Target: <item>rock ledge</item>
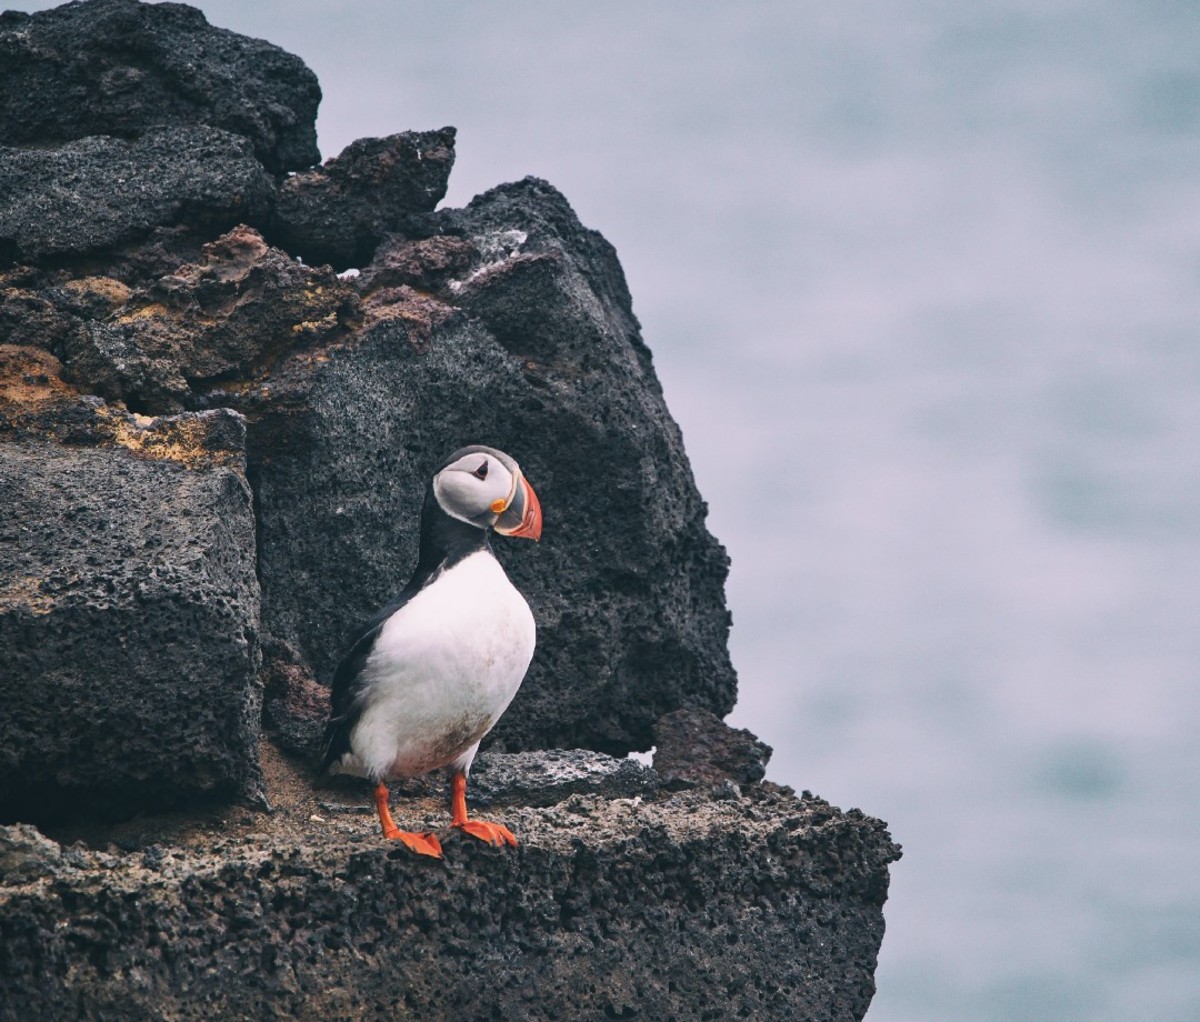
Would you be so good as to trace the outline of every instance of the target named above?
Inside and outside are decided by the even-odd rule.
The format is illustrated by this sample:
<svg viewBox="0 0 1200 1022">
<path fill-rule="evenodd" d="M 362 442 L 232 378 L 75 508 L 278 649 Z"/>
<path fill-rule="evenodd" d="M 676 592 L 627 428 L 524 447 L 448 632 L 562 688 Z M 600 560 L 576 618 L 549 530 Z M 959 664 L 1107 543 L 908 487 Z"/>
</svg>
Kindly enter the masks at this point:
<svg viewBox="0 0 1200 1022">
<path fill-rule="evenodd" d="M 25 826 L 0 828 L 0 975 L 6 980 L 1 1019 L 402 1018 L 532 1019 L 679 1018 L 861 1019 L 870 1001 L 890 863 L 899 855 L 880 821 L 769 785 L 755 786 L 740 798 L 718 798 L 695 791 L 660 796 L 571 795 L 543 808 L 494 805 L 487 813 L 515 829 L 522 845 L 502 852 L 443 829 L 446 862 L 418 858 L 381 838 L 371 813 L 330 813 L 290 766 L 272 753 L 266 765 L 277 807 L 273 814 L 192 822 L 173 833 L 130 825 L 102 850 L 58 845 Z M 445 826 L 441 799 L 393 800 L 399 825 L 414 828 Z M 576 776 L 600 768 L 591 752 L 572 767 L 558 751 L 541 772 Z M 648 794 L 654 791 L 652 772 L 640 767 Z M 348 806 L 357 798 L 347 789 L 337 799 Z"/>
</svg>

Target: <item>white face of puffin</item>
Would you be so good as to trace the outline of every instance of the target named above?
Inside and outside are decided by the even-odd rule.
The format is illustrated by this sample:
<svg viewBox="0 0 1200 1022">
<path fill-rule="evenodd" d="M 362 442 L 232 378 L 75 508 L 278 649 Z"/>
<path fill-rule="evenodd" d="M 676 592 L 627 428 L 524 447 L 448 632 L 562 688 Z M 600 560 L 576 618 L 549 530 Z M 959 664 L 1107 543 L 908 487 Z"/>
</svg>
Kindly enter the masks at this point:
<svg viewBox="0 0 1200 1022">
<path fill-rule="evenodd" d="M 456 451 L 433 478 L 434 495 L 442 509 L 451 516 L 481 528 L 491 528 L 504 535 L 540 539 L 542 515 L 538 498 L 524 477 L 517 463 L 507 454 L 492 448 L 476 445 Z"/>
</svg>

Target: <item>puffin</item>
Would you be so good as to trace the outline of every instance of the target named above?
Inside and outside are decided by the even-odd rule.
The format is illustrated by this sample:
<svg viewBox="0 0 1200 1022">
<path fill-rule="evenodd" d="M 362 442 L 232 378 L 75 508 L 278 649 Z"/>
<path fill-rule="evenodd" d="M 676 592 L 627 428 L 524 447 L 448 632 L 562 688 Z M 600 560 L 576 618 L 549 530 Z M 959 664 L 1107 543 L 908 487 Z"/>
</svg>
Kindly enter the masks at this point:
<svg viewBox="0 0 1200 1022">
<path fill-rule="evenodd" d="M 491 534 L 540 540 L 543 514 L 538 498 L 512 456 L 488 446 L 474 445 L 455 450 L 439 467 L 427 485 L 420 517 L 419 550 L 415 570 L 400 594 L 362 627 L 335 671 L 321 772 L 356 774 L 374 784 L 374 799 L 384 838 L 398 841 L 419 855 L 443 857 L 436 834 L 402 832 L 390 817 L 388 780 L 446 769 L 450 776 L 452 827 L 495 846 L 518 845 L 515 835 L 504 825 L 467 817 L 466 782 L 481 740 L 496 724 L 519 689 L 535 650 L 534 614 L 492 553 Z"/>
</svg>

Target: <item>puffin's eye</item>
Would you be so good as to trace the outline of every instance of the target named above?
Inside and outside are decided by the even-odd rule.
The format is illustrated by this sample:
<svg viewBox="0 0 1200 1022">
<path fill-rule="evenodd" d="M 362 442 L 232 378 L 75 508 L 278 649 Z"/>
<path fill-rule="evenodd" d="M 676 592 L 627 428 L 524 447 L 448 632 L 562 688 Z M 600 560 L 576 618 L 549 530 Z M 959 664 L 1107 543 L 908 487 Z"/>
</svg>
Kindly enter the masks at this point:
<svg viewBox="0 0 1200 1022">
<path fill-rule="evenodd" d="M 472 474 L 481 480 L 486 479 L 489 467 L 489 462 L 485 459 L 474 471 Z"/>
</svg>

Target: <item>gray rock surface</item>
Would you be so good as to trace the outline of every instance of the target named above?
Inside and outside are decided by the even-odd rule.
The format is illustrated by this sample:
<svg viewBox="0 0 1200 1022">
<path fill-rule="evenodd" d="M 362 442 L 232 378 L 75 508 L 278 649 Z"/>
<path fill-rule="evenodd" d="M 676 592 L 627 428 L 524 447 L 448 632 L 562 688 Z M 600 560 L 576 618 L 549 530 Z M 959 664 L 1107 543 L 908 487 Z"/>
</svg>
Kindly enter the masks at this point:
<svg viewBox="0 0 1200 1022">
<path fill-rule="evenodd" d="M 486 752 L 477 757 L 472 767 L 469 786 L 472 805 L 483 806 L 506 802 L 529 806 L 556 805 L 572 795 L 600 795 L 608 799 L 655 795 L 659 786 L 658 778 L 653 770 L 632 759 L 620 759 L 592 751 L 579 749 L 556 749 L 533 752 L 509 753 Z"/>
<path fill-rule="evenodd" d="M 0 819 L 44 821 L 74 812 L 120 814 L 191 801 L 249 795 L 258 789 L 258 588 L 254 573 L 254 527 L 248 487 L 237 465 L 190 466 L 180 462 L 188 450 L 177 435 L 175 448 L 150 459 L 122 446 L 83 448 L 27 438 L 0 444 L 0 645 L 5 659 L 0 679 Z M 191 418 L 235 420 L 228 411 Z"/>
<path fill-rule="evenodd" d="M 25 834 L 9 840 L 21 848 L 23 881 L 0 880 L 0 973 L 7 981 L 0 1017 L 32 1022 L 54 1019 L 362 1018 L 685 1019 L 714 1018 L 860 1020 L 870 1002 L 888 880 L 887 865 L 899 854 L 879 822 L 811 800 L 756 787 L 753 797 L 716 801 L 692 792 L 657 800 L 575 795 L 552 807 L 491 810 L 515 830 L 522 844 L 502 852 L 442 830 L 447 863 L 419 859 L 379 838 L 372 818 L 312 814 L 283 835 L 230 824 L 192 836 L 187 844 L 123 842 L 129 850 L 31 847 Z M 398 824 L 411 827 L 445 824 L 442 810 L 396 803 Z"/>
<path fill-rule="evenodd" d="M 0 149 L 0 266 L 17 262 L 61 264 L 66 259 L 81 259 L 148 236 L 154 228 L 187 222 L 193 230 L 209 231 L 213 237 L 242 221 L 265 221 L 273 199 L 274 185 L 243 138 L 209 127 L 161 128 L 131 142 L 97 135 L 52 148 Z"/>
<path fill-rule="evenodd" d="M 259 162 L 275 173 L 306 168 L 318 162 L 315 121 L 321 95 L 316 77 L 299 58 L 271 44 L 210 26 L 200 10 L 180 3 L 145 4 L 130 0 L 85 0 L 30 15 L 10 10 L 0 15 L 0 145 L 13 146 L 71 141 L 98 134 L 133 139 L 163 126 L 211 126 L 248 139 Z"/>
</svg>

